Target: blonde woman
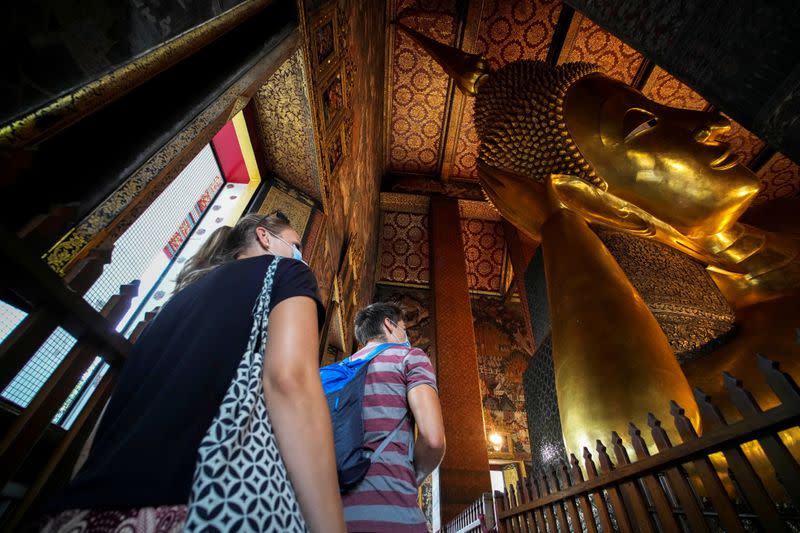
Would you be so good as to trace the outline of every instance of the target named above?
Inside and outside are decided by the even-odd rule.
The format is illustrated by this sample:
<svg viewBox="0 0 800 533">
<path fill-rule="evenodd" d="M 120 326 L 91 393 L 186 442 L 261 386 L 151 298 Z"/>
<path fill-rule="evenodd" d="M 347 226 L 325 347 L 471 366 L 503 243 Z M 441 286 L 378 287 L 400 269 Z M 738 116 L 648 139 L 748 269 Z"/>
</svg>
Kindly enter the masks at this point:
<svg viewBox="0 0 800 533">
<path fill-rule="evenodd" d="M 179 274 L 176 292 L 135 344 L 100 424 L 88 460 L 63 495 L 51 507 L 44 531 L 112 530 L 129 525 L 128 531 L 305 531 L 345 531 L 337 483 L 331 424 L 319 377 L 317 360 L 318 330 L 323 313 L 314 276 L 302 260 L 299 237 L 281 214 L 268 216 L 246 215 L 232 228 L 219 228 Z"/>
</svg>

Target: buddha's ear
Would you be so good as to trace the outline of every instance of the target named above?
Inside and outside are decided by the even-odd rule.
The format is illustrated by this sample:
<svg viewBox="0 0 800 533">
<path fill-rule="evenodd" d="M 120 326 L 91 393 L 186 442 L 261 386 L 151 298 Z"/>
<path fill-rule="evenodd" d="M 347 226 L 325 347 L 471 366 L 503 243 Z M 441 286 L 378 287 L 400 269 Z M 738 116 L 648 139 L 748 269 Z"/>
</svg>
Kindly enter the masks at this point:
<svg viewBox="0 0 800 533">
<path fill-rule="evenodd" d="M 552 174 L 548 189 L 561 206 L 577 213 L 584 217 L 588 222 L 601 225 L 609 228 L 645 236 L 651 236 L 655 234 L 655 225 L 650 215 L 638 207 L 576 176 L 561 174 Z"/>
</svg>

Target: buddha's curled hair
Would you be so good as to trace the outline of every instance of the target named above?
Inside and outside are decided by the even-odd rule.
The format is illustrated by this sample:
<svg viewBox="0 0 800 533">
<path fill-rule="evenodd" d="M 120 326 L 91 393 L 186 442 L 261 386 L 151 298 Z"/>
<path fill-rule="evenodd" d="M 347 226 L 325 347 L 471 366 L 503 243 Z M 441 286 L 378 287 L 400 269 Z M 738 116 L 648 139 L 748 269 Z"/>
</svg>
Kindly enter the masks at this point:
<svg viewBox="0 0 800 533">
<path fill-rule="evenodd" d="M 553 67 L 542 61 L 521 60 L 508 64 L 489 76 L 481 85 L 475 103 L 474 122 L 481 142 L 479 158 L 489 165 L 543 182 L 552 174 L 567 174 L 579 177 L 598 186 L 602 184 L 589 163 L 583 158 L 566 128 L 563 111 L 565 97 L 568 89 L 575 81 L 600 71 L 597 65 L 581 62 L 567 63 Z"/>
</svg>

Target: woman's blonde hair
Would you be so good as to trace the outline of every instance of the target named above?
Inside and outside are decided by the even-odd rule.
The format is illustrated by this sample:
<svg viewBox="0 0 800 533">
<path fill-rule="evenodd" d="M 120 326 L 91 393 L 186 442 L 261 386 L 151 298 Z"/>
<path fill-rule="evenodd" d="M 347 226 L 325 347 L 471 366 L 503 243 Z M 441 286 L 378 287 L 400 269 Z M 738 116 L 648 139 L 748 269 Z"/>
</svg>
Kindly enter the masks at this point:
<svg viewBox="0 0 800 533">
<path fill-rule="evenodd" d="M 291 227 L 288 219 L 279 211 L 269 215 L 249 214 L 242 217 L 234 227 L 223 226 L 214 231 L 200 248 L 195 255 L 188 260 L 178 275 L 174 292 L 176 293 L 204 276 L 220 265 L 234 260 L 250 246 L 256 239 L 256 228 L 260 226 L 276 236 L 286 229 Z"/>
</svg>

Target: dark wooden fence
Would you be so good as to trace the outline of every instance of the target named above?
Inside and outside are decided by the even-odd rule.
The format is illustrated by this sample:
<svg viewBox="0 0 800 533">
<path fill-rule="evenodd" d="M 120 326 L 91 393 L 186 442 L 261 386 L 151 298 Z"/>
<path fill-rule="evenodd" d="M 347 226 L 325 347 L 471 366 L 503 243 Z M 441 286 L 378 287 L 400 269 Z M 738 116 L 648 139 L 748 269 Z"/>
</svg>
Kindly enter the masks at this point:
<svg viewBox="0 0 800 533">
<path fill-rule="evenodd" d="M 3 436 L 0 442 L 0 482 L 6 502 L 0 522 L 3 531 L 16 529 L 49 491 L 68 480 L 81 451 L 107 401 L 120 369 L 130 350 L 131 344 L 143 329 L 144 323 L 138 326 L 129 340 L 117 333 L 114 326 L 125 315 L 138 291 L 138 280 L 125 286 L 98 312 L 84 300 L 83 296 L 100 276 L 111 255 L 111 246 L 97 247 L 62 278 L 47 267 L 37 254 L 41 249 L 41 242 L 53 242 L 53 235 L 63 234 L 63 227 L 51 216 L 28 228 L 18 236 L 0 229 L 0 245 L 3 299 L 18 305 L 29 313 L 0 345 L 0 391 L 5 388 L 57 328 L 61 327 L 78 340 L 26 408 L 20 410 L 8 402 L 1 403 Z M 110 366 L 68 431 L 52 424 L 53 418 L 98 355 Z"/>
<path fill-rule="evenodd" d="M 758 364 L 761 373 L 781 404 L 764 412 L 740 381 L 725 373 L 724 378 L 727 392 L 742 418 L 730 424 L 706 394 L 695 388 L 695 394 L 705 422 L 712 427 L 700 438 L 680 406 L 672 402 L 673 423 L 683 442 L 677 445 L 671 443 L 659 420 L 649 414 L 648 421 L 650 437 L 658 452 L 652 455 L 639 428 L 631 424 L 626 439 L 615 432 L 610 435 L 610 443 L 615 460 L 610 457 L 606 445 L 598 439 L 594 453 L 584 447 L 582 461 L 570 455 L 570 465 L 562 464 L 555 471 L 534 474 L 494 497 L 499 532 L 624 532 L 796 531 L 800 530 L 800 466 L 778 433 L 800 425 L 800 390 L 793 379 L 781 371 L 778 364 L 758 355 Z M 769 463 L 756 469 L 740 445 L 757 441 Z M 722 454 L 727 465 L 728 489 L 709 455 Z M 786 497 L 776 502 L 768 492 L 767 485 L 778 486 Z M 630 459 L 629 450 L 633 450 L 637 459 Z"/>
</svg>

